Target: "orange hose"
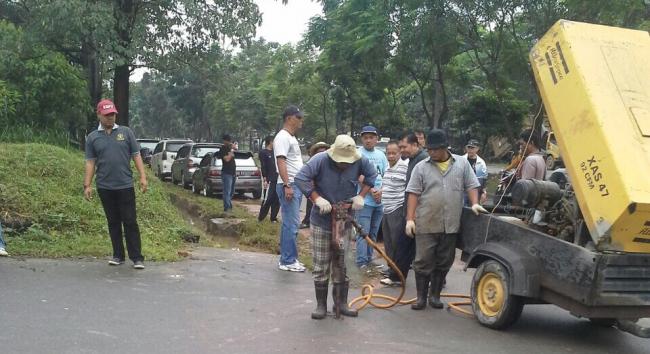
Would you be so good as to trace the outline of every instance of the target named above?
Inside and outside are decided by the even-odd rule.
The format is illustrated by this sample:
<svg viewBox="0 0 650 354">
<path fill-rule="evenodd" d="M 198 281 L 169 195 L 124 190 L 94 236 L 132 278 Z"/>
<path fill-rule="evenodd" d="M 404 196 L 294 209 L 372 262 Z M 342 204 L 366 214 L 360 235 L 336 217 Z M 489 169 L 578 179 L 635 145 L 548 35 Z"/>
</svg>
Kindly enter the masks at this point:
<svg viewBox="0 0 650 354">
<path fill-rule="evenodd" d="M 348 306 L 352 308 L 359 302 L 362 303 L 355 309 L 360 310 L 364 308 L 368 305 L 382 309 L 388 309 L 398 304 L 403 305 L 414 303 L 416 298 L 408 300 L 402 300 L 405 293 L 405 280 L 404 276 L 398 267 L 372 239 L 364 234 L 365 241 L 374 248 L 387 262 L 389 266 L 393 269 L 400 279 L 401 285 L 400 294 L 396 297 L 374 293 L 374 287 L 370 284 L 364 284 L 361 290 L 361 296 L 355 298 L 350 301 Z M 466 306 L 471 305 L 471 301 L 462 301 L 458 302 L 449 302 L 448 307 L 453 310 L 466 315 L 473 316 L 472 312 L 462 308 L 461 306 Z M 452 294 L 442 293 L 440 297 L 457 298 L 470 299 L 470 296 L 461 294 Z M 388 303 L 378 303 L 373 301 L 373 299 L 379 299 L 388 300 Z M 353 221 L 354 228 L 361 229 Z"/>
</svg>

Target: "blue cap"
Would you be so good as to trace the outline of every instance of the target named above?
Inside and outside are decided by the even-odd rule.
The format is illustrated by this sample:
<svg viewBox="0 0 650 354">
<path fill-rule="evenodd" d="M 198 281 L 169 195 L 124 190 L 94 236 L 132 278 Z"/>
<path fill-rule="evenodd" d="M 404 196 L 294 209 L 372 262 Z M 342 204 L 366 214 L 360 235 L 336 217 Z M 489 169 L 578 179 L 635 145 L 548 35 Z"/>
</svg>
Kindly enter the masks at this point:
<svg viewBox="0 0 650 354">
<path fill-rule="evenodd" d="M 370 133 L 374 134 L 378 136 L 378 131 L 374 126 L 370 125 L 366 126 L 365 126 L 362 128 L 361 135 L 368 133 Z"/>
</svg>

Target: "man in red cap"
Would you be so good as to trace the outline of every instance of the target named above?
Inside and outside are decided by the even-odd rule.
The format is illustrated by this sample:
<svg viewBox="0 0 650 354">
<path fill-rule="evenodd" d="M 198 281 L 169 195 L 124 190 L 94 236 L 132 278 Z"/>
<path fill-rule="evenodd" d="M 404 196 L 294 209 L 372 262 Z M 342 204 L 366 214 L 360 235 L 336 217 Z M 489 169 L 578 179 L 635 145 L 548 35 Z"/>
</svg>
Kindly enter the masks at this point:
<svg viewBox="0 0 650 354">
<path fill-rule="evenodd" d="M 144 269 L 139 228 L 137 222 L 135 196 L 130 160 L 134 161 L 140 177 L 139 183 L 142 193 L 147 191 L 147 181 L 138 143 L 134 134 L 130 128 L 115 124 L 117 109 L 112 101 L 105 99 L 99 102 L 97 106 L 97 114 L 99 121 L 99 127 L 86 137 L 85 158 L 84 196 L 89 201 L 92 197 L 92 190 L 91 181 L 96 173 L 96 187 L 106 216 L 113 249 L 113 256 L 108 265 L 119 265 L 124 263 L 125 257 L 123 238 L 123 230 L 129 257 L 133 262 L 134 269 Z"/>
</svg>

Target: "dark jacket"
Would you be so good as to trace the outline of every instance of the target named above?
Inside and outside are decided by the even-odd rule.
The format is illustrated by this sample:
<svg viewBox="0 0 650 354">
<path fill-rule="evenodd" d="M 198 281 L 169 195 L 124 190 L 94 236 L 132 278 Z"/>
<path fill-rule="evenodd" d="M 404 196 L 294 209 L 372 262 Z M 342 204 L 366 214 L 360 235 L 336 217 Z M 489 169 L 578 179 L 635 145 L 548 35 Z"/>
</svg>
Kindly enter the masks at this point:
<svg viewBox="0 0 650 354">
<path fill-rule="evenodd" d="M 278 175 L 275 163 L 275 159 L 273 150 L 263 149 L 259 152 L 259 157 L 261 168 L 261 172 L 263 177 L 267 179 L 270 183 L 277 182 Z"/>
</svg>

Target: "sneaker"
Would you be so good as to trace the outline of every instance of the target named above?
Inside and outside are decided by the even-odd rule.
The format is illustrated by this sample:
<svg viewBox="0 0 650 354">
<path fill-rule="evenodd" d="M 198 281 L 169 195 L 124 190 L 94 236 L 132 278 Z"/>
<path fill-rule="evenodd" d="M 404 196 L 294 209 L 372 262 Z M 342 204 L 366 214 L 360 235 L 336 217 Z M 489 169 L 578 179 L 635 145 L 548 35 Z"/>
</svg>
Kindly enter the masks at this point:
<svg viewBox="0 0 650 354">
<path fill-rule="evenodd" d="M 124 263 L 124 260 L 122 260 L 118 258 L 113 258 L 107 262 L 109 263 L 107 264 L 115 266 L 120 265 Z"/>
<path fill-rule="evenodd" d="M 136 269 L 144 269 L 145 267 L 142 261 L 135 261 L 133 265 L 133 268 Z"/>
<path fill-rule="evenodd" d="M 9 256 L 8 252 L 5 249 L 5 248 L 0 247 L 0 256 L 7 257 L 5 256 Z"/>
<path fill-rule="evenodd" d="M 386 266 L 374 260 L 370 262 L 369 265 L 370 266 L 380 270 L 385 268 Z"/>
<path fill-rule="evenodd" d="M 359 265 L 359 270 L 363 272 L 369 273 L 372 272 L 371 266 L 370 268 L 367 264 L 365 264 L 360 266 Z"/>
<path fill-rule="evenodd" d="M 284 264 L 279 264 L 278 267 L 280 270 L 294 272 L 303 272 L 306 270 L 304 266 L 302 266 L 297 262 L 292 263 L 294 264 L 282 265 Z"/>
<path fill-rule="evenodd" d="M 388 277 L 387 277 L 380 280 L 380 283 L 386 286 L 393 287 L 401 286 L 401 282 L 399 281 L 394 281 Z"/>
</svg>

